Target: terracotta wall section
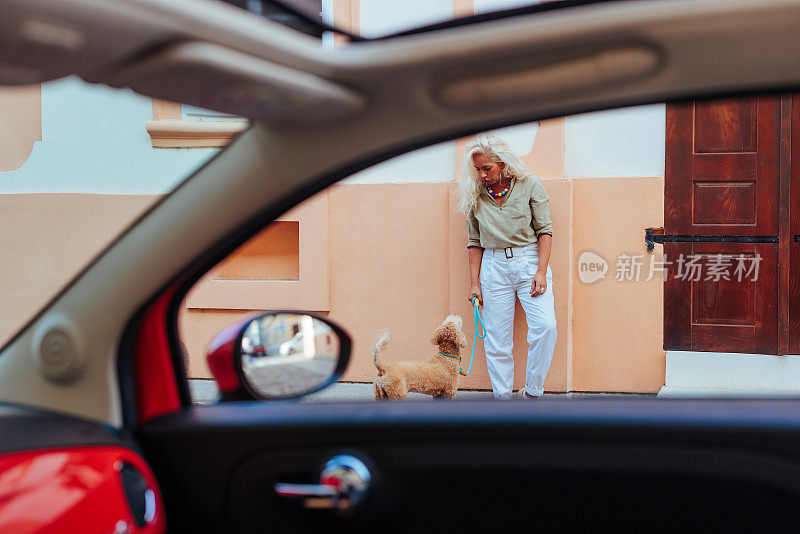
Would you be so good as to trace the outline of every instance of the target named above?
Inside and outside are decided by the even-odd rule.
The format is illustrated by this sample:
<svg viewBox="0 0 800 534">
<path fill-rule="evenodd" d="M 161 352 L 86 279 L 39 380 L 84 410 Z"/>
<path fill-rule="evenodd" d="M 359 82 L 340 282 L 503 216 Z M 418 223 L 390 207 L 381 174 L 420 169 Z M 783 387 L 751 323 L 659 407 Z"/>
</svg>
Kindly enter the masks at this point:
<svg viewBox="0 0 800 534">
<path fill-rule="evenodd" d="M 390 329 L 395 345 L 386 355 L 387 359 L 403 357 L 414 358 L 428 356 L 434 348 L 429 342 L 431 333 L 449 312 L 450 305 L 448 244 L 449 240 L 449 183 L 426 183 L 422 184 L 366 184 L 334 186 L 327 191 L 328 236 L 329 312 L 313 308 L 309 311 L 321 312 L 344 327 L 354 337 L 353 356 L 344 380 L 371 381 L 375 371 L 372 361 L 372 348 L 379 329 Z M 217 331 L 250 311 L 189 309 L 183 311 L 180 324 L 190 357 L 192 377 L 208 377 L 203 357 L 205 348 Z M 190 298 L 193 307 L 201 305 L 198 296 Z M 263 309 L 275 308 L 265 300 Z M 301 254 L 301 272 L 304 259 Z"/>
<path fill-rule="evenodd" d="M 224 280 L 298 280 L 300 267 L 299 252 L 299 221 L 276 221 L 238 249 L 236 254 L 230 256 L 213 268 L 211 273 L 214 278 Z"/>
</svg>

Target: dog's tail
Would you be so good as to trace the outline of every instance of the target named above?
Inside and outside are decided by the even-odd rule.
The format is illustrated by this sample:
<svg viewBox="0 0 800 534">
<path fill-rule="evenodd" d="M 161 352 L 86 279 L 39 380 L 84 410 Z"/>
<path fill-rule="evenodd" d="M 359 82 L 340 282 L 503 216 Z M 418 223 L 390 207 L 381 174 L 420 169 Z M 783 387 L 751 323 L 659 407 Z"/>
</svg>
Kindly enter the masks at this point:
<svg viewBox="0 0 800 534">
<path fill-rule="evenodd" d="M 388 347 L 391 342 L 391 338 L 388 330 L 384 330 L 379 333 L 374 352 L 374 364 L 378 371 L 378 376 L 383 375 L 385 371 L 380 362 L 379 355 Z"/>
</svg>

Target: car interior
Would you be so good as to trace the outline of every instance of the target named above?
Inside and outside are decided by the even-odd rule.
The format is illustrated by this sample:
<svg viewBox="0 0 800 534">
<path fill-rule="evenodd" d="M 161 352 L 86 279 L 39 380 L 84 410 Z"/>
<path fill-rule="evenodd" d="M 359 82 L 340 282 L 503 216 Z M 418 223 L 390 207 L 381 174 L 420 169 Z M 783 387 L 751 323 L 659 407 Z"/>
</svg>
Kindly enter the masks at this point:
<svg viewBox="0 0 800 534">
<path fill-rule="evenodd" d="M 398 155 L 488 130 L 588 112 L 657 103 L 794 91 L 800 84 L 800 3 L 787 0 L 686 0 L 557 2 L 506 11 L 374 38 L 354 37 L 346 47 L 321 48 L 317 38 L 218 1 L 0 0 L 0 85 L 23 85 L 76 75 L 86 81 L 250 119 L 248 129 L 145 212 L 93 260 L 0 349 L 0 453 L 70 446 L 117 445 L 140 454 L 153 473 L 144 477 L 160 490 L 168 531 L 411 531 L 492 528 L 633 529 L 722 528 L 775 530 L 798 521 L 800 496 L 800 404 L 792 398 L 683 399 L 629 398 L 550 398 L 532 403 L 496 403 L 471 400 L 396 403 L 247 400 L 240 393 L 205 406 L 192 403 L 177 315 L 189 291 L 215 266 L 289 210 L 345 178 Z M 369 499 L 333 510 L 318 500 L 292 498 L 292 485 L 315 485 L 326 462 L 343 454 L 356 459 L 370 477 Z M 45 342 L 57 334 L 67 347 L 63 361 L 43 372 Z M 327 385 L 343 374 L 350 348 L 346 324 L 334 325 L 344 356 Z M 302 2 L 275 2 L 301 17 Z M 242 344 L 242 329 L 230 341 Z"/>
</svg>

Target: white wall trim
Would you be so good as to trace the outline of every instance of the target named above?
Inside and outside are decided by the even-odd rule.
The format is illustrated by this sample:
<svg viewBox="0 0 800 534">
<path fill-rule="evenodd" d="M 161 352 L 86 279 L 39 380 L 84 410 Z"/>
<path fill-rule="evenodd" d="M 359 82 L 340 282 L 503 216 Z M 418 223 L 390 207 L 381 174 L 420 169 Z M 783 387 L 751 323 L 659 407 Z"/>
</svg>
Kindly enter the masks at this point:
<svg viewBox="0 0 800 534">
<path fill-rule="evenodd" d="M 800 355 L 780 355 L 682 351 L 667 351 L 665 383 L 658 396 L 683 396 L 752 395 L 756 396 L 771 395 L 800 395 Z"/>
</svg>

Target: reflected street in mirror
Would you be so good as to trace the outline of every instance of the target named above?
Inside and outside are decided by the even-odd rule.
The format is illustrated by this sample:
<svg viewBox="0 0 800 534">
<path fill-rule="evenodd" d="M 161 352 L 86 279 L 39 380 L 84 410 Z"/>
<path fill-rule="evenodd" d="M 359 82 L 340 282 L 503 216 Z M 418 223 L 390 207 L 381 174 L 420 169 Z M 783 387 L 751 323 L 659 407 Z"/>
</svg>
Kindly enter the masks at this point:
<svg viewBox="0 0 800 534">
<path fill-rule="evenodd" d="M 253 320 L 247 327 L 241 341 L 242 368 L 248 383 L 255 393 L 268 398 L 282 397 L 300 394 L 315 389 L 329 380 L 336 370 L 340 347 L 338 335 L 328 324 L 309 315 L 281 313 L 266 315 Z"/>
</svg>

